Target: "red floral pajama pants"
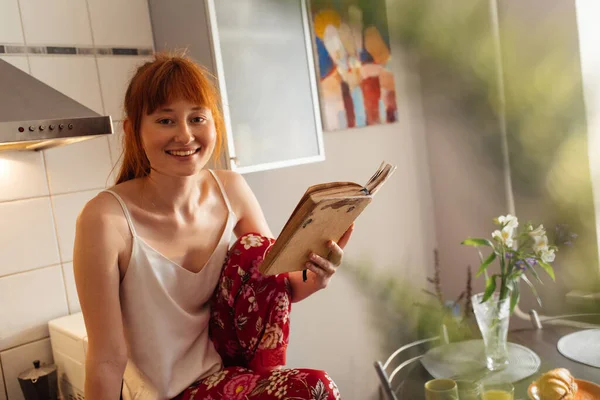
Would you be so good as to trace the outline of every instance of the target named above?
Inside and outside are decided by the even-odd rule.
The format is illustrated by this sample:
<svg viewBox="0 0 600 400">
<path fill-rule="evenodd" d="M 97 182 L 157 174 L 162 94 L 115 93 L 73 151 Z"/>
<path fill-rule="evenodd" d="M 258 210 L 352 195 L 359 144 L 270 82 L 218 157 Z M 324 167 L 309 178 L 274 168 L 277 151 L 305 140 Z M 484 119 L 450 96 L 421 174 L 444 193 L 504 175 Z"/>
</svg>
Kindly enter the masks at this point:
<svg viewBox="0 0 600 400">
<path fill-rule="evenodd" d="M 274 243 L 274 239 L 250 233 L 239 238 L 229 250 L 211 306 L 210 336 L 224 363 L 224 369 L 195 383 L 177 398 L 183 400 L 246 400 L 250 399 L 265 400 L 277 399 L 328 400 L 341 398 L 336 385 L 324 371 L 308 369 L 272 369 L 285 365 L 287 344 L 289 339 L 289 318 L 291 307 L 291 293 L 288 275 L 264 276 L 258 271 L 258 267 Z"/>
</svg>

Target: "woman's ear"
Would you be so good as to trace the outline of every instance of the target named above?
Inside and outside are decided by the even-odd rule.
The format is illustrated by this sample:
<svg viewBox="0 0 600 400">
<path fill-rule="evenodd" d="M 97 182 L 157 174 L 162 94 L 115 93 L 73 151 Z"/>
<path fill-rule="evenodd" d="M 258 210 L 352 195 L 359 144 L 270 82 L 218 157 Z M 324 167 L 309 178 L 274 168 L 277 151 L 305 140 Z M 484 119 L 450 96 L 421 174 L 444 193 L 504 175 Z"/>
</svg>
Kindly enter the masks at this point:
<svg viewBox="0 0 600 400">
<path fill-rule="evenodd" d="M 123 129 L 124 133 L 130 132 L 128 131 L 133 128 L 130 120 L 129 119 L 125 119 L 123 122 Z"/>
</svg>

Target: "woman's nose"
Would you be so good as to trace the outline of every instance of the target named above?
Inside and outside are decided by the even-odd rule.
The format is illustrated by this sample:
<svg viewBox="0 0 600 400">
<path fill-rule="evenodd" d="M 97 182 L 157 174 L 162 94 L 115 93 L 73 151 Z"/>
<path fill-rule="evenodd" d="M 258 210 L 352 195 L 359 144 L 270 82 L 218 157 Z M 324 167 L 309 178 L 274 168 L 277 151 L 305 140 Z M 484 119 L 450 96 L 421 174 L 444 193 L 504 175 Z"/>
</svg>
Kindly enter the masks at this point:
<svg viewBox="0 0 600 400">
<path fill-rule="evenodd" d="M 176 140 L 177 141 L 183 144 L 187 144 L 193 141 L 194 140 L 194 136 L 188 124 L 182 124 L 179 129 L 177 133 Z"/>
</svg>

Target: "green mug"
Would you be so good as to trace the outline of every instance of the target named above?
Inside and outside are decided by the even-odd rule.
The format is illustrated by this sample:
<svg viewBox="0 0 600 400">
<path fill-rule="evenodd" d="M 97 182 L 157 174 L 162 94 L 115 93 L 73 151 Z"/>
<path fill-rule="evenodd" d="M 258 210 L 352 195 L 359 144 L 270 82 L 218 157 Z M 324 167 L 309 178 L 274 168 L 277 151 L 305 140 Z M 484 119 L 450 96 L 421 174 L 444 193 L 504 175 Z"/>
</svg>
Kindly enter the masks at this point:
<svg viewBox="0 0 600 400">
<path fill-rule="evenodd" d="M 455 381 L 450 379 L 434 379 L 425 383 L 425 400 L 459 400 L 457 385 Z"/>
</svg>

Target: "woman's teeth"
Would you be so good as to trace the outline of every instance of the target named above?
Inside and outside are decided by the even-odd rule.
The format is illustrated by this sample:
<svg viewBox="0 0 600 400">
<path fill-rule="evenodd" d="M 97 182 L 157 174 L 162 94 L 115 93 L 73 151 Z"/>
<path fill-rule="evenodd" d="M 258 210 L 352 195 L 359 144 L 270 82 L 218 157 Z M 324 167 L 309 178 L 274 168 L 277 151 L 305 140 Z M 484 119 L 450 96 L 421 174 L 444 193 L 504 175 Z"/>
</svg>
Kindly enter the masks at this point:
<svg viewBox="0 0 600 400">
<path fill-rule="evenodd" d="M 167 151 L 167 153 L 176 156 L 189 156 L 194 154 L 198 150 L 191 150 L 189 151 Z"/>
</svg>

